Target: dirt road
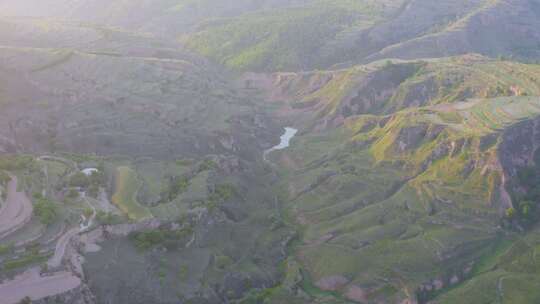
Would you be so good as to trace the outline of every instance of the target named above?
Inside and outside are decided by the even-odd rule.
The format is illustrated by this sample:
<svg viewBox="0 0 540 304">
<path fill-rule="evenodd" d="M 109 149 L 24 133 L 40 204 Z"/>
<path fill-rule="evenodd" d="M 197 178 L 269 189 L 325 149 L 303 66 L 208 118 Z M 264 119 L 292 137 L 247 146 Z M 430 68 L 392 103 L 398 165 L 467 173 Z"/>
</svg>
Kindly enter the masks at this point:
<svg viewBox="0 0 540 304">
<path fill-rule="evenodd" d="M 61 266 L 62 260 L 64 257 L 66 249 L 72 238 L 79 233 L 87 231 L 92 225 L 97 213 L 96 209 L 93 205 L 89 203 L 87 198 L 83 198 L 87 201 L 86 202 L 90 207 L 93 211 L 92 215 L 88 219 L 84 218 L 84 220 L 79 227 L 73 228 L 68 231 L 60 237 L 56 245 L 54 255 L 48 260 L 47 264 L 50 269 L 53 269 Z"/>
<path fill-rule="evenodd" d="M 80 229 L 78 227 L 72 229 L 68 231 L 63 235 L 61 236 L 56 245 L 54 255 L 48 260 L 47 264 L 50 269 L 53 269 L 61 266 L 61 263 L 63 258 L 65 254 L 66 248 L 70 241 L 72 237 L 79 233 Z"/>
<path fill-rule="evenodd" d="M 19 303 L 20 300 L 28 296 L 33 300 L 36 300 L 66 292 L 80 286 L 82 280 L 68 272 L 59 272 L 49 276 L 40 277 L 39 269 L 31 269 L 18 276 L 13 280 L 0 284 L 0 304 L 14 304 Z"/>
<path fill-rule="evenodd" d="M 33 209 L 30 201 L 24 192 L 17 192 L 17 177 L 10 174 L 11 180 L 8 184 L 7 191 L 7 199 L 0 209 L 0 239 L 1 239 L 21 228 L 31 219 Z"/>
</svg>

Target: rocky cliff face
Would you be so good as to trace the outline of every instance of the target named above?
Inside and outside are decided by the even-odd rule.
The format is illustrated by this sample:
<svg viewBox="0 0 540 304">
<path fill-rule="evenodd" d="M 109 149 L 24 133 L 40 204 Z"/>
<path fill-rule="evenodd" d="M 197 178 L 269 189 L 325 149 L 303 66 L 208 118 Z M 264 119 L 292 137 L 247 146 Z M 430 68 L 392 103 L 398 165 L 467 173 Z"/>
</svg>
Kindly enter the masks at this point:
<svg viewBox="0 0 540 304">
<path fill-rule="evenodd" d="M 502 140 L 499 151 L 500 159 L 504 169 L 510 179 L 514 179 L 517 177 L 518 169 L 529 166 L 534 165 L 535 161 L 535 156 L 540 143 L 540 127 L 539 125 L 540 119 L 534 119 L 522 122 L 510 128 L 503 133 Z"/>
<path fill-rule="evenodd" d="M 522 122 L 510 128 L 504 132 L 499 149 L 499 156 L 500 162 L 504 171 L 503 182 L 506 191 L 501 194 L 507 197 L 507 200 L 512 200 L 512 205 L 507 206 L 520 211 L 522 201 L 532 201 L 535 205 L 537 199 L 535 185 L 540 159 L 540 149 L 540 117 Z"/>
</svg>

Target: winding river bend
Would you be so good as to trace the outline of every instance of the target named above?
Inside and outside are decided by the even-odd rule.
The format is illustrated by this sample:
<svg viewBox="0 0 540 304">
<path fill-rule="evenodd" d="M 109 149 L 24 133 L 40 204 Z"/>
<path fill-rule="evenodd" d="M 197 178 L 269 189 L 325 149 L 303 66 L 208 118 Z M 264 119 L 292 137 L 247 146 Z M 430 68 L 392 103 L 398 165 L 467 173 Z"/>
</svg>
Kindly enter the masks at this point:
<svg viewBox="0 0 540 304">
<path fill-rule="evenodd" d="M 263 155 L 263 159 L 268 162 L 267 157 L 267 155 L 272 152 L 275 151 L 284 149 L 290 146 L 290 142 L 293 137 L 297 134 L 298 130 L 294 128 L 290 127 L 285 127 L 283 135 L 281 135 L 279 144 L 264 151 Z"/>
</svg>

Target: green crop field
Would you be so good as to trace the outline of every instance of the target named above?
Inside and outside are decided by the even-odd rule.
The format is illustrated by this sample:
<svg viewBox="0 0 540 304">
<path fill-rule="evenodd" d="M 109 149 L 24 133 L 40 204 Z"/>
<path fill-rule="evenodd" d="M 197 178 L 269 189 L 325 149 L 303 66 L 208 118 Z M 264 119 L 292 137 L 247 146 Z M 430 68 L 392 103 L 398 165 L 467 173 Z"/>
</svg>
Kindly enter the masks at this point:
<svg viewBox="0 0 540 304">
<path fill-rule="evenodd" d="M 115 192 L 112 198 L 112 202 L 132 220 L 141 220 L 151 218 L 152 216 L 148 209 L 139 204 L 136 199 L 138 190 L 140 186 L 140 182 L 137 177 L 136 173 L 128 167 L 123 166 L 116 169 L 115 180 Z"/>
</svg>

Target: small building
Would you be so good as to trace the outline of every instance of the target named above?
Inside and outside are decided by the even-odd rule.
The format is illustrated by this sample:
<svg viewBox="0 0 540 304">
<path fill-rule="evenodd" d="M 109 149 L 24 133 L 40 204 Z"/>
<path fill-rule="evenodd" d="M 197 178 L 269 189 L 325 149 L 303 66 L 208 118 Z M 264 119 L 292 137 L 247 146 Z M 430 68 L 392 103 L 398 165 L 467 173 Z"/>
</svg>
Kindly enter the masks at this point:
<svg viewBox="0 0 540 304">
<path fill-rule="evenodd" d="M 90 176 L 94 173 L 96 173 L 100 171 L 96 168 L 85 168 L 87 169 L 83 169 L 81 172 L 85 174 L 86 176 Z"/>
</svg>

